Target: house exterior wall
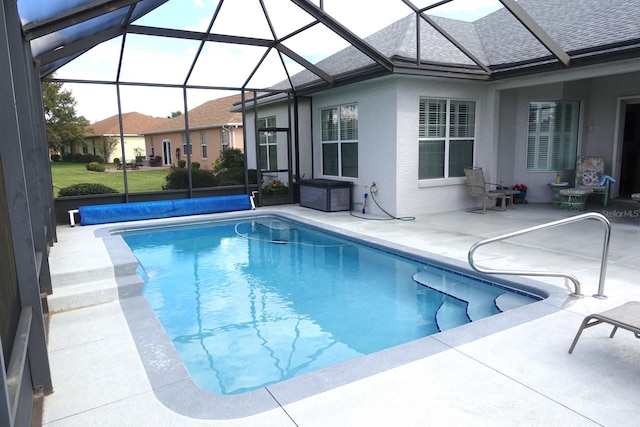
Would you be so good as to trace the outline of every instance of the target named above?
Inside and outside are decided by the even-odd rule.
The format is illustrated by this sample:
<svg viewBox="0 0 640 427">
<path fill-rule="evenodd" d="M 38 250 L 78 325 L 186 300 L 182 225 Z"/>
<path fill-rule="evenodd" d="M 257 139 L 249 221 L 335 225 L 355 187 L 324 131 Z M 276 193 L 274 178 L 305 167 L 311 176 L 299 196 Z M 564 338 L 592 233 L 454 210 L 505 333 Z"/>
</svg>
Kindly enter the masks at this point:
<svg viewBox="0 0 640 427">
<path fill-rule="evenodd" d="M 576 100 L 581 102 L 580 126 L 577 155 L 605 156 L 607 173 L 615 177 L 620 176 L 620 166 L 622 158 L 620 127 L 623 119 L 619 117 L 619 109 L 620 99 L 634 99 L 640 103 L 640 72 L 625 72 L 620 74 L 605 76 L 600 75 L 606 67 L 602 67 L 598 70 L 593 70 L 594 77 L 581 73 L 576 75 L 579 79 L 571 80 L 572 75 L 565 74 L 566 81 L 558 81 L 557 74 L 539 77 L 534 85 L 500 91 L 500 119 L 498 143 L 498 165 L 506 165 L 498 168 L 498 176 L 507 185 L 523 182 L 528 186 L 527 200 L 531 202 L 546 203 L 552 201 L 552 194 L 547 184 L 553 181 L 558 172 L 564 180 L 573 184 L 575 169 L 540 172 L 531 172 L 526 170 L 526 159 L 528 116 L 529 103 L 534 101 L 551 100 Z M 612 196 L 616 197 L 618 193 L 618 182 L 612 186 Z"/>
<path fill-rule="evenodd" d="M 270 171 L 263 173 L 263 186 L 267 181 L 278 179 L 289 187 L 289 180 L 288 174 L 289 166 L 289 162 L 287 144 L 287 132 L 276 132 L 277 148 L 277 169 L 282 172 Z M 278 128 L 290 128 L 292 149 L 295 150 L 293 146 L 296 132 L 295 124 L 290 116 L 287 101 L 267 105 L 258 109 L 258 119 L 271 117 L 275 117 L 275 126 Z M 257 169 L 257 152 L 258 152 L 255 128 L 255 123 L 253 109 L 248 109 L 246 113 L 246 121 L 245 125 L 247 142 L 246 147 L 246 152 L 248 169 Z M 301 136 L 301 150 L 305 150 L 305 153 L 309 153 L 308 142 L 309 123 L 308 110 L 309 101 L 307 100 L 302 102 L 300 109 L 303 114 L 301 128 L 308 131 Z M 310 157 L 305 154 L 300 156 L 301 160 L 306 157 Z M 295 151 L 292 151 L 292 159 L 295 158 Z M 309 164 L 309 160 L 305 160 L 305 164 Z M 264 165 L 260 166 L 264 171 Z M 294 165 L 291 165 L 292 172 Z"/>
<path fill-rule="evenodd" d="M 301 114 L 300 134 L 310 132 L 312 152 L 305 151 L 308 146 L 301 137 L 300 153 L 301 171 L 306 177 L 335 179 L 353 182 L 353 209 L 361 211 L 364 195 L 375 181 L 379 191 L 374 197 L 384 210 L 395 216 L 409 216 L 469 208 L 478 202 L 467 195 L 466 178 L 418 180 L 418 143 L 419 103 L 421 97 L 467 100 L 476 100 L 476 139 L 473 165 L 482 167 L 487 181 L 511 187 L 517 183 L 528 185 L 527 198 L 529 202 L 550 203 L 553 197 L 548 185 L 559 172 L 563 179 L 572 183 L 575 171 L 571 169 L 558 171 L 530 172 L 526 170 L 526 159 L 529 103 L 533 101 L 576 100 L 581 102 L 580 122 L 577 154 L 604 156 L 608 173 L 617 176 L 620 171 L 621 146 L 619 105 L 627 99 L 640 103 L 640 71 L 640 61 L 630 61 L 623 64 L 608 64 L 496 82 L 486 82 L 414 77 L 385 77 L 317 93 L 305 107 L 309 109 L 311 122 L 304 121 L 305 114 Z M 321 130 L 320 111 L 324 108 L 348 103 L 358 103 L 358 156 L 359 169 L 357 178 L 326 176 L 322 174 Z M 277 126 L 286 126 L 288 117 L 286 104 L 260 106 L 259 117 L 277 116 Z M 367 212 L 385 215 L 370 199 L 367 203 Z M 255 157 L 255 145 L 252 141 L 247 151 L 249 160 Z M 247 139 L 254 141 L 253 131 L 248 128 Z M 253 117 L 248 113 L 249 126 L 253 127 Z"/>
<path fill-rule="evenodd" d="M 191 157 L 191 161 L 201 163 L 201 169 L 212 170 L 212 165 L 219 156 L 222 149 L 222 128 L 219 127 L 204 129 L 190 130 L 190 137 L 192 149 Z M 160 164 L 177 165 L 176 149 L 180 148 L 180 159 L 186 160 L 186 155 L 183 146 L 184 138 L 183 140 L 184 131 L 168 132 L 144 136 L 146 153 L 148 158 L 160 155 L 163 159 Z M 229 132 L 229 144 L 228 148 L 236 148 L 244 151 L 244 140 L 241 126 L 233 126 L 227 128 Z M 201 133 L 203 132 L 206 136 L 207 155 L 205 159 L 203 155 Z M 169 141 L 171 147 L 168 158 L 164 151 L 164 141 Z"/>
<path fill-rule="evenodd" d="M 370 186 L 375 182 L 379 190 L 375 196 L 378 203 L 392 214 L 396 212 L 396 192 L 397 176 L 396 169 L 397 157 L 396 152 L 397 128 L 396 124 L 397 88 L 395 79 L 383 79 L 353 85 L 321 93 L 313 97 L 312 119 L 313 123 L 313 177 L 339 180 L 352 182 L 354 210 L 361 211 L 365 193 L 369 193 Z M 358 178 L 328 176 L 322 174 L 321 109 L 355 102 L 358 106 Z M 370 199 L 367 204 L 367 211 L 381 213 Z"/>
<path fill-rule="evenodd" d="M 145 141 L 144 137 L 136 135 L 125 135 L 123 139 L 126 157 L 127 161 L 135 160 L 136 154 L 136 149 L 139 149 L 143 156 L 145 155 Z M 88 154 L 102 155 L 98 147 L 103 136 L 97 136 L 95 137 L 89 137 L 85 138 L 85 143 Z M 118 158 L 122 159 L 122 150 L 120 142 L 120 135 L 115 135 L 111 136 L 107 135 L 106 137 L 112 138 L 117 141 L 117 143 L 111 155 L 105 161 L 108 163 L 112 162 L 114 158 Z M 83 147 L 76 144 L 68 150 L 72 153 L 83 153 Z"/>
<path fill-rule="evenodd" d="M 127 162 L 135 161 L 138 149 L 142 156 L 146 156 L 146 152 L 145 143 L 144 137 L 140 136 L 124 136 L 124 146 L 126 158 Z M 112 162 L 114 158 L 120 158 L 122 161 L 122 149 L 119 136 L 114 137 L 118 142 L 108 161 Z"/>
<path fill-rule="evenodd" d="M 591 80 L 590 96 L 593 101 L 589 111 L 588 122 L 589 130 L 586 134 L 585 144 L 588 149 L 582 153 L 592 155 L 605 156 L 607 171 L 616 178 L 621 176 L 622 151 L 623 135 L 622 128 L 625 117 L 624 113 L 625 103 L 640 103 L 640 71 L 613 76 L 609 76 Z M 612 186 L 612 193 L 615 198 L 619 191 L 619 181 Z"/>
<path fill-rule="evenodd" d="M 474 150 L 474 165 L 482 167 L 487 181 L 496 182 L 496 170 L 495 157 L 497 149 L 496 140 L 496 105 L 495 96 L 485 83 L 433 79 L 405 78 L 399 80 L 397 94 L 398 103 L 396 120 L 398 125 L 397 141 L 398 145 L 397 180 L 397 216 L 424 214 L 463 209 L 476 205 L 477 201 L 468 196 L 465 177 L 440 179 L 418 180 L 419 105 L 420 98 L 434 98 L 476 101 L 476 136 Z"/>
</svg>

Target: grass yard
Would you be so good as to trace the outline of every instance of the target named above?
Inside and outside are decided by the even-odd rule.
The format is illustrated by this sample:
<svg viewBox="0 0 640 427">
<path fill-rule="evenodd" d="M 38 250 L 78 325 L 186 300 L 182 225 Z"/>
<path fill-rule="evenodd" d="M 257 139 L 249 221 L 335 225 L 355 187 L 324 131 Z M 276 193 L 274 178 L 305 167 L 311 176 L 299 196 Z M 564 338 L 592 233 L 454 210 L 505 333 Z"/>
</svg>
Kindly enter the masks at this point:
<svg viewBox="0 0 640 427">
<path fill-rule="evenodd" d="M 83 163 L 76 163 L 53 162 L 51 166 L 54 195 L 56 198 L 60 189 L 74 184 L 83 183 L 96 183 L 105 185 L 114 189 L 124 194 L 124 182 L 122 170 L 117 170 L 113 164 L 107 165 L 107 171 L 103 172 L 96 172 L 88 171 Z M 127 170 L 128 190 L 130 193 L 137 192 L 158 191 L 162 190 L 162 185 L 166 184 L 165 178 L 168 174 L 169 170 L 165 168 L 152 168 L 150 169 Z"/>
</svg>

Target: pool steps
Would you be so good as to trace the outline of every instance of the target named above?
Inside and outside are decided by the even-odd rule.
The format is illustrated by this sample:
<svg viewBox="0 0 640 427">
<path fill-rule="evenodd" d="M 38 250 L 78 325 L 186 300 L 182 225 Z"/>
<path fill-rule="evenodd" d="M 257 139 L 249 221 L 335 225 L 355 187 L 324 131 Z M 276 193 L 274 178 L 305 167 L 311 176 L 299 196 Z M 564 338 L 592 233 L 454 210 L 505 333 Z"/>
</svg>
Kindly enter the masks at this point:
<svg viewBox="0 0 640 427">
<path fill-rule="evenodd" d="M 471 322 L 467 314 L 467 304 L 464 302 L 450 298 L 446 298 L 441 304 L 436 313 L 435 320 L 439 331 L 444 331 Z"/>
<path fill-rule="evenodd" d="M 121 277 L 94 281 L 64 286 L 56 287 L 53 294 L 48 296 L 47 301 L 50 313 L 56 313 L 112 302 L 127 296 L 140 295 L 143 284 L 142 280 L 138 275 L 130 276 Z"/>
<path fill-rule="evenodd" d="M 110 244 L 117 249 L 112 249 L 107 257 L 98 256 L 102 251 L 106 252 L 102 239 L 95 239 L 96 243 L 92 246 L 86 244 L 78 245 L 77 252 L 84 252 L 97 254 L 94 258 L 81 264 L 77 262 L 78 256 L 74 254 L 58 263 L 59 267 L 51 272 L 53 294 L 47 296 L 47 304 L 51 313 L 66 311 L 105 303 L 135 295 L 140 295 L 143 284 L 142 280 L 137 274 L 138 263 L 119 236 Z M 113 238 L 108 236 L 104 240 Z"/>
<path fill-rule="evenodd" d="M 448 297 L 441 305 L 436 314 L 436 322 L 440 331 L 442 331 L 493 315 L 498 313 L 525 305 L 534 301 L 526 296 L 504 291 L 496 287 L 491 287 L 484 289 L 475 286 L 468 282 L 461 280 L 448 280 L 443 283 L 441 278 L 435 274 L 428 271 L 422 271 L 413 275 L 413 280 Z"/>
</svg>

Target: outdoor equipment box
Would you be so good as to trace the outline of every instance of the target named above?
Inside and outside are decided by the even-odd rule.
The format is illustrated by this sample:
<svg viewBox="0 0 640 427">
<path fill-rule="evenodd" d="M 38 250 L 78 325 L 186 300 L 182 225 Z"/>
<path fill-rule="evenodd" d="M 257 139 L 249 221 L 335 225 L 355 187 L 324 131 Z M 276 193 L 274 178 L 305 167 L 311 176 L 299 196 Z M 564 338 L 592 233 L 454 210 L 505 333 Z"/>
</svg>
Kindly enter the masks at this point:
<svg viewBox="0 0 640 427">
<path fill-rule="evenodd" d="M 300 206 L 321 210 L 326 212 L 341 211 L 347 211 L 351 209 L 351 198 L 352 182 L 339 181 L 324 179 L 309 179 L 300 182 Z"/>
</svg>

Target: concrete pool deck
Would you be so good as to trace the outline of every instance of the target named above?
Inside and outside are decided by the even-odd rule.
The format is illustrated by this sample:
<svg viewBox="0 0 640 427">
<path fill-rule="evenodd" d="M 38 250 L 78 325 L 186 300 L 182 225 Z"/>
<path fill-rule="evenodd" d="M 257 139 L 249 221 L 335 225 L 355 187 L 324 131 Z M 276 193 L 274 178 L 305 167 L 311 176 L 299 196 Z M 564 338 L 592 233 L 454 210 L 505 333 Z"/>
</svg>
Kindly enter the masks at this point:
<svg viewBox="0 0 640 427">
<path fill-rule="evenodd" d="M 287 395 L 287 389 L 273 392 L 274 407 L 251 416 L 217 420 L 196 418 L 199 411 L 184 415 L 189 402 L 182 402 L 180 414 L 164 405 L 162 394 L 170 380 L 159 386 L 148 376 L 127 318 L 128 291 L 140 286 L 137 281 L 126 282 L 135 266 L 114 262 L 102 238 L 95 238 L 94 233 L 112 225 L 80 227 L 58 226 L 58 242 L 51 250 L 50 258 L 54 292 L 48 302 L 53 312 L 50 318 L 49 348 L 54 390 L 44 401 L 43 425 L 60 426 L 115 425 L 325 426 L 360 425 L 636 425 L 640 411 L 637 402 L 640 380 L 640 343 L 631 333 L 621 330 L 610 340 L 610 328 L 604 325 L 585 330 L 572 355 L 566 353 L 584 316 L 617 306 L 627 301 L 640 300 L 640 250 L 640 231 L 637 204 L 614 204 L 605 213 L 613 223 L 605 290 L 606 300 L 595 299 L 604 229 L 598 221 L 588 220 L 527 235 L 480 249 L 476 256 L 484 266 L 509 269 L 542 269 L 572 273 L 581 281 L 584 299 L 569 298 L 564 279 L 536 278 L 556 290 L 553 303 L 539 305 L 551 308 L 532 320 L 528 318 L 475 339 L 464 338 L 453 330 L 433 336 L 429 342 L 437 351 L 424 348 L 424 354 L 380 372 L 342 381 L 340 386 L 309 391 L 301 398 Z M 326 213 L 293 206 L 258 209 L 290 214 L 377 239 L 465 262 L 469 249 L 476 241 L 573 215 L 549 205 L 529 204 L 481 215 L 460 211 L 421 216 L 414 221 L 368 221 L 350 216 L 347 212 Z M 521 312 L 516 310 L 499 316 L 514 318 Z M 120 276 L 120 291 L 114 286 L 114 276 Z"/>
</svg>

